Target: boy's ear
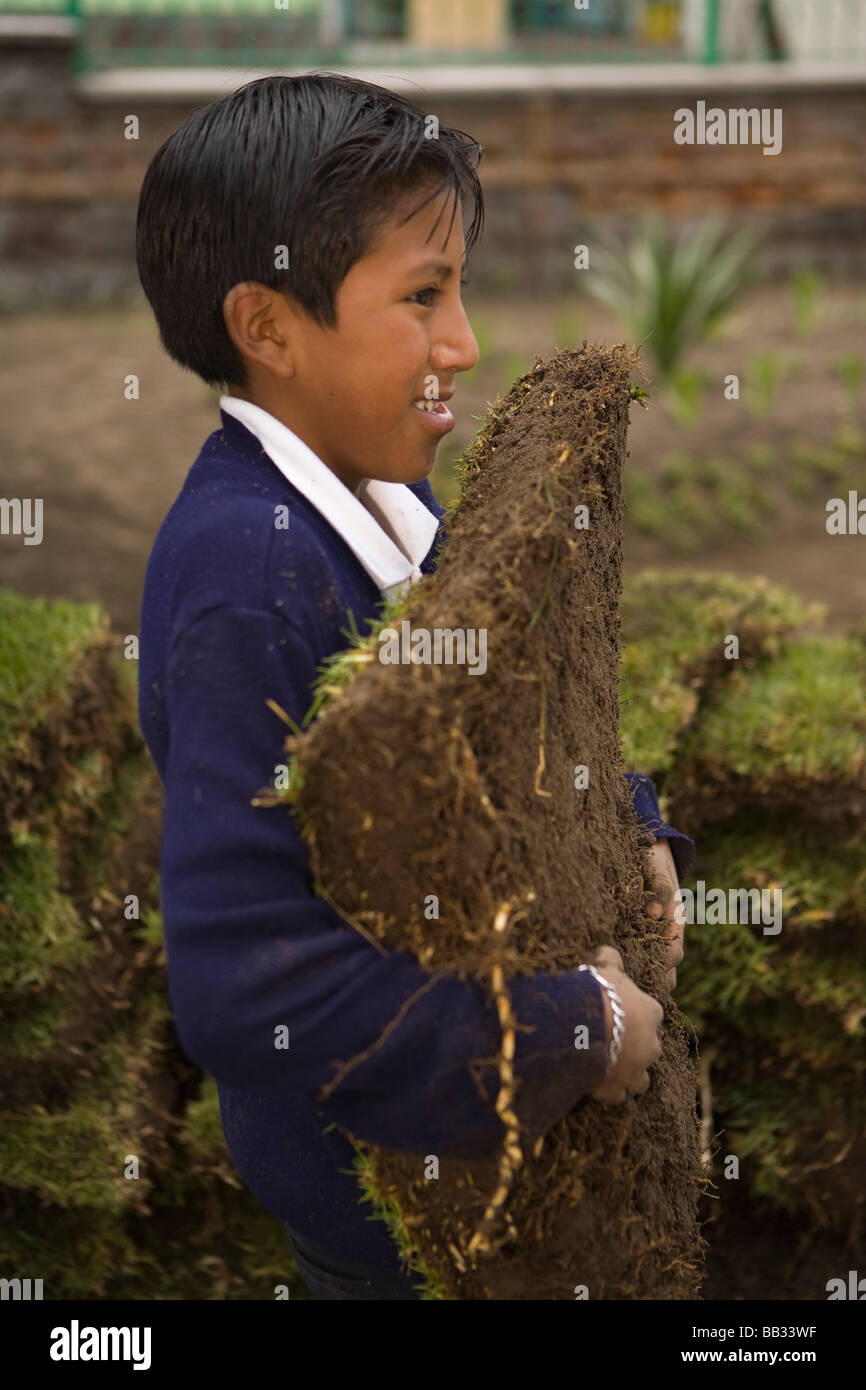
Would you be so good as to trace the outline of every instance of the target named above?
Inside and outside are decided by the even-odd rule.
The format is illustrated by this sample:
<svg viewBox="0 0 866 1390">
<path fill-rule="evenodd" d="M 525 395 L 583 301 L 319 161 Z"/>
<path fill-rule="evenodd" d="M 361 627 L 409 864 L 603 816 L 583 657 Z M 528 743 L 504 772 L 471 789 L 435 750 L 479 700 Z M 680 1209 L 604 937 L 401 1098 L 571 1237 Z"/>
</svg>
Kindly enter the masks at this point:
<svg viewBox="0 0 866 1390">
<path fill-rule="evenodd" d="M 241 282 L 231 287 L 223 302 L 223 316 L 226 328 L 233 344 L 245 361 L 251 360 L 288 379 L 294 372 L 290 347 L 288 307 L 282 294 L 258 282 Z"/>
</svg>

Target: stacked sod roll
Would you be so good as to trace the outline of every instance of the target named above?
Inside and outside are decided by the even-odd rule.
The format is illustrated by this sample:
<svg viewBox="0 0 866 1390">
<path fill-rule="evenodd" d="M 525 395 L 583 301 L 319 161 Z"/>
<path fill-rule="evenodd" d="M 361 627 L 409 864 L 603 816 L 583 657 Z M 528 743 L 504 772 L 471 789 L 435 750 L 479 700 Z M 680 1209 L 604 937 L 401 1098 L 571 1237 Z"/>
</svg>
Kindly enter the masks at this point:
<svg viewBox="0 0 866 1390">
<path fill-rule="evenodd" d="M 622 686 L 622 728 L 627 762 L 655 774 L 670 814 L 693 831 L 699 844 L 696 871 L 684 886 L 708 899 L 712 889 L 722 891 L 687 932 L 687 954 L 677 995 L 699 1036 L 702 1110 L 715 1188 L 708 1210 L 711 1248 L 726 1296 L 825 1298 L 826 1279 L 865 1259 L 862 1175 L 866 1149 L 866 834 L 862 817 L 866 792 L 866 646 L 854 636 L 821 633 L 821 609 L 766 581 L 682 572 L 646 572 L 628 586 L 622 614 L 626 647 Z M 731 911 L 731 892 L 752 894 L 749 910 Z M 773 1289 L 762 1288 L 759 1262 L 773 1269 Z M 749 1240 L 762 1231 L 763 1242 L 753 1261 L 746 1255 Z"/>
<path fill-rule="evenodd" d="M 578 1288 L 592 1298 L 691 1298 L 699 1284 L 702 1250 L 696 1215 L 701 1183 L 694 1078 L 684 1030 L 667 988 L 664 943 L 644 908 L 645 850 L 622 771 L 617 715 L 623 466 L 636 355 L 624 348 L 584 347 L 535 364 L 492 409 L 461 465 L 462 489 L 436 573 L 387 610 L 382 623 L 408 622 L 410 631 L 472 630 L 487 633 L 486 672 L 476 677 L 460 664 L 385 664 L 378 659 L 383 623 L 325 671 L 310 727 L 287 740 L 293 774 L 286 794 L 310 850 L 315 882 L 350 923 L 386 948 L 412 951 L 426 970 L 475 980 L 487 990 L 500 1018 L 501 1046 L 484 1079 L 503 1125 L 499 1154 L 473 1161 L 441 1157 L 436 1181 L 427 1180 L 425 1159 L 357 1142 L 360 1185 L 392 1230 L 426 1297 L 461 1299 L 573 1299 Z M 616 945 L 632 978 L 664 1003 L 663 1053 L 648 1094 L 612 1108 L 586 1097 L 540 1140 L 527 1141 L 512 1059 L 525 1041 L 508 987 L 514 975 L 577 968 L 605 944 Z M 327 1089 L 331 1094 L 355 1061 L 347 1058 Z M 425 909 L 432 895 L 438 905 L 435 920 Z"/>
<path fill-rule="evenodd" d="M 281 1227 L 241 1190 L 222 1141 L 215 1088 L 184 1060 L 176 1046 L 165 985 L 157 875 L 161 801 L 158 779 L 137 732 L 135 706 L 136 662 L 125 660 L 98 607 L 28 598 L 0 591 L 0 1029 L 0 1265 L 7 1277 L 42 1279 L 43 1298 L 273 1298 L 277 1283 L 300 1291 Z"/>
</svg>

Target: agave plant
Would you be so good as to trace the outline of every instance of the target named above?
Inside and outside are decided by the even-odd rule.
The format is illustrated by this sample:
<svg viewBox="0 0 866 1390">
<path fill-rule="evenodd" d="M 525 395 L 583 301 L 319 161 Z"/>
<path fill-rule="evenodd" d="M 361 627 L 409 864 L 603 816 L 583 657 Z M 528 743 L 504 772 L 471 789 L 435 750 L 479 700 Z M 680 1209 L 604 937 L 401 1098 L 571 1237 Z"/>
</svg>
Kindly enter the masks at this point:
<svg viewBox="0 0 866 1390">
<path fill-rule="evenodd" d="M 587 291 L 618 314 L 627 324 L 635 340 L 645 343 L 661 377 L 668 381 L 682 362 L 686 352 L 715 326 L 747 282 L 752 270 L 758 238 L 749 230 L 730 231 L 722 217 L 709 215 L 693 231 L 676 234 L 658 215 L 644 215 L 629 245 L 595 244 L 591 254 L 591 273 L 587 280 Z"/>
</svg>

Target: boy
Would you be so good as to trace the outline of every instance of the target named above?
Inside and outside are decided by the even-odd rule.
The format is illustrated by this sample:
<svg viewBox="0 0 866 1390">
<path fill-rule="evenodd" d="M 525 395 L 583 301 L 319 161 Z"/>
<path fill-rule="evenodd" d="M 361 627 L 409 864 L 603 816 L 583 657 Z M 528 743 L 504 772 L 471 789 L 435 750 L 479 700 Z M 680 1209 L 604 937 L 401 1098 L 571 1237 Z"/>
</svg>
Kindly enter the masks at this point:
<svg viewBox="0 0 866 1390">
<path fill-rule="evenodd" d="M 349 610 L 363 631 L 386 595 L 433 569 L 444 517 L 427 481 L 440 440 L 454 422 L 447 405 L 458 373 L 474 366 L 478 350 L 460 300 L 461 271 L 484 222 L 476 148 L 464 133 L 440 127 L 438 139 L 426 139 L 424 113 L 388 91 L 333 74 L 264 78 L 195 113 L 156 153 L 141 189 L 137 242 L 139 272 L 167 351 L 183 366 L 221 388 L 222 428 L 207 439 L 156 539 L 147 572 L 141 620 L 140 720 L 166 791 L 161 873 L 170 996 L 184 1051 L 218 1080 L 223 1131 L 234 1163 L 252 1193 L 285 1224 L 302 1278 L 317 1298 L 413 1298 L 383 1223 L 366 1221 L 343 1128 L 363 1139 L 417 1154 L 496 1154 L 503 1132 L 490 1095 L 473 1084 L 469 1063 L 498 1051 L 497 1017 L 480 986 L 442 978 L 379 1040 L 427 976 L 408 954 L 381 955 L 313 892 L 306 852 L 290 814 L 250 805 L 283 758 L 284 727 L 266 700 L 303 721 L 318 664 L 344 645 Z M 658 1056 L 661 1007 L 625 976 L 618 953 L 606 947 L 596 962 L 604 969 L 513 980 L 514 1010 L 534 1031 L 522 1035 L 514 1062 L 528 1134 L 542 1134 L 585 1093 L 613 1103 L 649 1085 L 647 1069 Z M 654 852 L 670 881 L 668 915 L 677 892 L 672 847 L 681 873 L 693 852 L 692 842 L 660 821 L 651 781 L 634 779 L 639 812 L 659 836 Z M 317 1097 L 340 1063 L 366 1054 L 321 1104 Z M 576 1022 L 589 1025 L 591 1046 L 583 1053 L 572 1046 Z M 476 208 L 465 242 L 460 213 L 468 195 Z M 671 928 L 671 967 L 681 957 L 681 929 Z M 289 1048 L 274 1045 L 288 1028 Z"/>
</svg>

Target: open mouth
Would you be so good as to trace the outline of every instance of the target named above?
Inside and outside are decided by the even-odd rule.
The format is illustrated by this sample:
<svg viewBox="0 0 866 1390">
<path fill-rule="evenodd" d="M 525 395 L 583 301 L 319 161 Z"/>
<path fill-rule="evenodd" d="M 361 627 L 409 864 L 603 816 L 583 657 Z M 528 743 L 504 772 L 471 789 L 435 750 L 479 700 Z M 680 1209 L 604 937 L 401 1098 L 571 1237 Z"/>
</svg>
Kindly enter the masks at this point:
<svg viewBox="0 0 866 1390">
<path fill-rule="evenodd" d="M 424 399 L 413 402 L 414 408 L 423 419 L 429 429 L 438 434 L 447 433 L 454 425 L 454 418 L 450 410 L 444 401 L 437 399 Z"/>
</svg>

